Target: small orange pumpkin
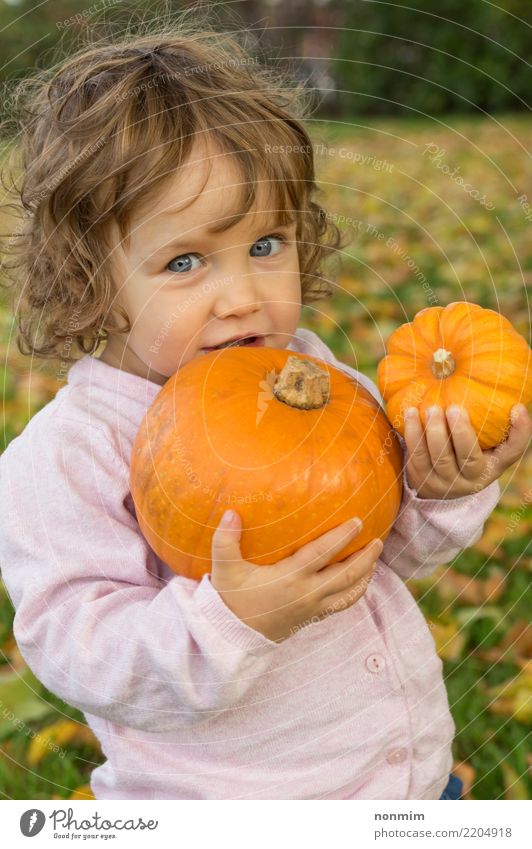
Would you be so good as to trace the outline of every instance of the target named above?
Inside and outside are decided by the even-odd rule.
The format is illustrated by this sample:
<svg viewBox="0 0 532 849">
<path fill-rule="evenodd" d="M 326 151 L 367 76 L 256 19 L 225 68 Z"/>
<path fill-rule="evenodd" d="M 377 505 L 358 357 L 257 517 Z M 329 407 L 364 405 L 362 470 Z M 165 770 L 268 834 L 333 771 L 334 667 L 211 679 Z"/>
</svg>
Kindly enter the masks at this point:
<svg viewBox="0 0 532 849">
<path fill-rule="evenodd" d="M 390 335 L 387 345 L 387 354 L 378 365 L 378 387 L 387 405 L 387 415 L 394 428 L 404 435 L 404 413 L 409 406 L 418 407 L 422 424 L 426 425 L 426 409 L 433 404 L 444 408 L 454 403 L 466 408 L 482 449 L 494 447 L 504 439 L 510 426 L 510 410 L 515 403 L 529 404 L 532 399 L 532 383 L 531 352 L 526 340 L 512 327 L 510 321 L 496 311 L 466 302 L 454 302 L 445 307 L 437 306 L 421 310 L 411 323 L 404 324 Z"/>
<path fill-rule="evenodd" d="M 375 398 L 347 374 L 318 359 L 283 349 L 228 347 L 191 360 L 167 381 L 144 417 L 133 445 L 130 484 L 139 525 L 150 546 L 171 569 L 196 581 L 211 570 L 211 539 L 224 511 L 232 506 L 242 517 L 241 550 L 244 558 L 258 565 L 273 564 L 355 515 L 365 522 L 362 531 L 328 562 L 338 562 L 377 537 L 385 539 L 398 513 L 402 496 L 403 453 L 397 436 Z"/>
</svg>

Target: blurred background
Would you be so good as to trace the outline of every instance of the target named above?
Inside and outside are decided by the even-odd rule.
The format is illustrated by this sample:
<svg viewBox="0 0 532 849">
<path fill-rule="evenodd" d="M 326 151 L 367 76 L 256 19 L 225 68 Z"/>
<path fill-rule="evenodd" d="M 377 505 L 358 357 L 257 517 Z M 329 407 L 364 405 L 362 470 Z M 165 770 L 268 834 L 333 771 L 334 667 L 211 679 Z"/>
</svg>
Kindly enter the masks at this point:
<svg viewBox="0 0 532 849">
<path fill-rule="evenodd" d="M 247 28 L 258 46 L 313 91 L 315 107 L 307 126 L 315 142 L 318 179 L 329 214 L 352 238 L 341 254 L 334 299 L 304 308 L 301 324 L 317 331 L 342 360 L 374 378 L 390 332 L 425 307 L 464 299 L 502 312 L 529 341 L 532 270 L 532 5 L 529 0 L 468 0 L 438 0 L 437 11 L 430 0 L 395 0 L 394 5 L 376 0 L 246 0 L 209 4 L 226 29 Z M 530 455 L 501 478 L 502 496 L 478 543 L 427 579 L 408 583 L 431 627 L 444 667 L 451 708 L 457 727 L 454 770 L 464 781 L 466 799 L 531 798 L 532 646 L 530 615 L 532 465 Z M 0 797 L 22 799 L 91 798 L 87 777 L 103 756 L 81 714 L 45 690 L 28 669 L 18 651 L 12 633 L 13 608 L 0 581 Z M 65 0 L 39 3 L 26 0 L 0 0 L 1 112 L 9 117 L 9 96 L 16 81 L 111 30 L 117 35 L 194 4 Z M 13 340 L 13 317 L 5 293 L 0 289 L 0 335 L 3 418 L 0 452 L 19 434 L 29 420 L 64 385 L 65 371 L 20 355 Z M 10 222 L 0 209 L 0 227 L 9 233 Z M 3 136 L 0 154 L 17 140 Z"/>
</svg>

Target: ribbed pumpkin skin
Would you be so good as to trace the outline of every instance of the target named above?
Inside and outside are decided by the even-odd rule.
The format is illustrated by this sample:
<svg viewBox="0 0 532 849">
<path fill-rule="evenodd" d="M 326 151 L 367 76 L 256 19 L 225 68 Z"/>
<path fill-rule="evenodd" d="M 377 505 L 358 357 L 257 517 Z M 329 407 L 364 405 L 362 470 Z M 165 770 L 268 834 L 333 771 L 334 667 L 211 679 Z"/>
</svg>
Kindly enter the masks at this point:
<svg viewBox="0 0 532 849">
<path fill-rule="evenodd" d="M 517 403 L 529 404 L 532 399 L 532 374 L 531 351 L 525 339 L 517 333 L 508 320 L 498 312 L 465 302 L 456 302 L 443 307 L 432 307 L 420 311 L 411 323 L 404 324 L 390 335 L 387 345 L 387 355 L 378 365 L 378 387 L 385 401 L 387 415 L 394 428 L 404 435 L 404 412 L 409 405 L 419 408 L 422 424 L 426 425 L 426 409 L 434 403 L 443 407 L 456 403 L 466 408 L 482 449 L 497 446 L 507 435 L 511 407 Z M 444 348 L 455 358 L 455 371 L 446 378 L 436 378 L 430 368 L 434 351 Z"/>
<path fill-rule="evenodd" d="M 401 503 L 403 454 L 398 439 L 374 397 L 349 376 L 318 359 L 283 349 L 233 347 L 212 352 L 189 362 L 167 381 L 146 413 L 133 445 L 130 486 L 141 531 L 156 554 L 175 572 L 198 581 L 211 569 L 211 538 L 225 510 L 233 506 L 242 518 L 241 550 L 244 558 L 260 566 L 273 564 L 349 518 L 358 516 L 364 520 L 363 531 L 329 562 L 339 562 L 377 536 L 384 540 L 395 520 Z M 312 361 L 330 373 L 329 402 L 321 409 L 298 410 L 273 397 L 271 386 L 290 355 Z"/>
</svg>

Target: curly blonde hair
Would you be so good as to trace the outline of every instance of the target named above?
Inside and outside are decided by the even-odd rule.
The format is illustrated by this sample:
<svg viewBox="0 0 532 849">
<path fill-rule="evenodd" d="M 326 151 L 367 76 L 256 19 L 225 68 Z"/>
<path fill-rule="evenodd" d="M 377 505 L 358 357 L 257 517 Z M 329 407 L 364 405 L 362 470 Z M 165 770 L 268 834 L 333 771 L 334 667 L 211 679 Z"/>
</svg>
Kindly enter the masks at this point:
<svg viewBox="0 0 532 849">
<path fill-rule="evenodd" d="M 16 199 L 2 206 L 21 215 L 21 222 L 2 240 L 4 288 L 14 287 L 18 350 L 23 354 L 49 359 L 61 358 L 67 338 L 76 353 L 93 354 L 110 333 L 129 333 L 130 320 L 120 306 L 115 316 L 110 309 L 115 293 L 110 266 L 109 224 L 113 220 L 126 244 L 134 207 L 156 197 L 164 180 L 184 163 L 198 133 L 209 131 L 224 151 L 233 154 L 242 174 L 243 193 L 238 210 L 220 229 L 234 225 L 253 205 L 258 181 L 265 178 L 274 185 L 282 218 L 296 214 L 303 305 L 332 295 L 331 283 L 323 276 L 323 261 L 342 246 L 342 234 L 315 198 L 318 188 L 315 181 L 313 146 L 302 123 L 308 111 L 309 90 L 253 57 L 235 36 L 203 25 L 199 28 L 183 21 L 179 25 L 117 39 L 108 37 L 95 46 L 85 46 L 50 70 L 36 72 L 18 83 L 11 99 L 14 111 L 3 127 L 14 122 L 15 143 L 11 148 L 3 171 L 19 171 L 19 177 L 3 188 Z M 267 155 L 268 145 L 283 154 Z"/>
</svg>

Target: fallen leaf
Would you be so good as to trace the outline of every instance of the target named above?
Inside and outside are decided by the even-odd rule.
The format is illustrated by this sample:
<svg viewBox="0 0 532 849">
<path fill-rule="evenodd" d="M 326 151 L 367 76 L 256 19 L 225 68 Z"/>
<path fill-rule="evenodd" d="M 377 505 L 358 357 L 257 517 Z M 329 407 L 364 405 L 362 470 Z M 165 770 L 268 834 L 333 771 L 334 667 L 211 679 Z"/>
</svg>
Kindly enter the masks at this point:
<svg viewBox="0 0 532 849">
<path fill-rule="evenodd" d="M 460 631 L 458 623 L 454 620 L 448 623 L 437 622 L 433 620 L 427 620 L 435 641 L 437 653 L 441 659 L 450 661 L 458 659 L 461 655 L 465 643 L 466 635 L 463 630 Z"/>
<path fill-rule="evenodd" d="M 491 571 L 489 576 L 483 581 L 483 586 L 486 602 L 495 602 L 499 600 L 505 591 L 507 582 L 507 574 L 502 569 L 494 568 Z"/>
<path fill-rule="evenodd" d="M 474 544 L 473 548 L 484 554 L 489 558 L 502 553 L 502 544 L 509 534 L 509 517 L 499 512 L 495 511 L 487 518 L 481 538 Z"/>
<path fill-rule="evenodd" d="M 494 602 L 500 598 L 505 589 L 507 577 L 503 570 L 492 568 L 489 576 L 483 579 L 471 577 L 458 572 L 449 567 L 439 578 L 435 585 L 442 598 L 446 600 L 476 605 L 480 605 L 488 600 Z"/>
<path fill-rule="evenodd" d="M 60 720 L 42 729 L 31 741 L 26 753 L 26 760 L 29 766 L 34 766 L 42 760 L 47 754 L 54 753 L 69 743 L 86 744 L 95 749 L 99 749 L 99 744 L 92 732 L 88 727 L 71 720 Z"/>
<path fill-rule="evenodd" d="M 516 663 L 518 660 L 525 661 L 532 659 L 532 624 L 524 620 L 517 620 L 504 636 L 499 645 L 486 650 L 477 652 L 479 657 L 490 662 L 498 662 L 502 660 L 509 660 Z"/>
<path fill-rule="evenodd" d="M 489 698 L 494 698 L 493 702 L 489 705 L 489 709 L 492 713 L 510 716 L 523 723 L 532 723 L 532 661 L 527 661 L 525 667 L 514 677 L 494 687 L 488 688 L 486 693 Z"/>
<path fill-rule="evenodd" d="M 528 800 L 528 790 L 523 776 L 520 776 L 512 766 L 506 761 L 501 761 L 500 765 L 502 771 L 505 790 L 504 798 L 510 800 Z"/>
<path fill-rule="evenodd" d="M 84 800 L 94 800 L 95 798 L 91 791 L 90 784 L 84 784 L 76 788 L 70 796 L 69 799 Z"/>
<path fill-rule="evenodd" d="M 32 721 L 41 719 L 49 715 L 53 710 L 50 704 L 39 695 L 42 690 L 42 685 L 27 666 L 15 671 L 11 669 L 4 671 L 0 671 L 0 740 L 18 731 L 24 733 L 27 729 L 26 723 Z"/>
<path fill-rule="evenodd" d="M 483 604 L 477 607 L 466 607 L 458 609 L 454 615 L 458 625 L 465 627 L 475 620 L 481 618 L 491 618 L 494 622 L 494 628 L 504 623 L 507 617 L 505 611 L 496 606 Z"/>
</svg>

